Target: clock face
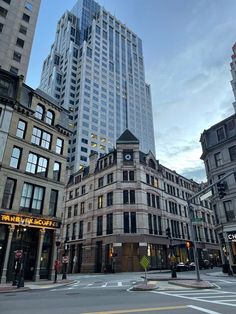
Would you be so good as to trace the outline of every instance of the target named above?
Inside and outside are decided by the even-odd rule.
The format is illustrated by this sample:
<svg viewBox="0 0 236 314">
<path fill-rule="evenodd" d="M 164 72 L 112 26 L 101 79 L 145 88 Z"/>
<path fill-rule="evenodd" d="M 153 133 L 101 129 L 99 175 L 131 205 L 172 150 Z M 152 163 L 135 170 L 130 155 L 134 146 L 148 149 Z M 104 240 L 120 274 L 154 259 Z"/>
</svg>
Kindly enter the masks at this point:
<svg viewBox="0 0 236 314">
<path fill-rule="evenodd" d="M 129 161 L 133 161 L 133 152 L 131 151 L 124 151 L 123 154 L 123 160 L 128 162 Z"/>
<path fill-rule="evenodd" d="M 127 161 L 131 161 L 132 157 L 130 153 L 126 153 L 124 156 L 125 160 Z"/>
</svg>

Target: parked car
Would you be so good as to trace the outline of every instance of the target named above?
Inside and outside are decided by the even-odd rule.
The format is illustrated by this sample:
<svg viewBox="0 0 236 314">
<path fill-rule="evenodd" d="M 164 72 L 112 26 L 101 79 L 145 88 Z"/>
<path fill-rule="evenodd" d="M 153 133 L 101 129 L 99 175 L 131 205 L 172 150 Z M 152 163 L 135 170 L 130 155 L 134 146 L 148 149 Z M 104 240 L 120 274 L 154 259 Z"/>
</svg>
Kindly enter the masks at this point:
<svg viewBox="0 0 236 314">
<path fill-rule="evenodd" d="M 189 265 L 188 269 L 191 270 L 195 270 L 196 265 L 195 264 L 194 262 L 191 262 Z"/>
<path fill-rule="evenodd" d="M 199 268 L 202 269 L 206 269 L 210 268 L 211 264 L 209 260 L 200 260 L 199 263 Z"/>
<path fill-rule="evenodd" d="M 181 262 L 177 264 L 176 267 L 176 271 L 184 271 L 188 270 L 188 265 L 187 265 L 182 262 Z"/>
</svg>

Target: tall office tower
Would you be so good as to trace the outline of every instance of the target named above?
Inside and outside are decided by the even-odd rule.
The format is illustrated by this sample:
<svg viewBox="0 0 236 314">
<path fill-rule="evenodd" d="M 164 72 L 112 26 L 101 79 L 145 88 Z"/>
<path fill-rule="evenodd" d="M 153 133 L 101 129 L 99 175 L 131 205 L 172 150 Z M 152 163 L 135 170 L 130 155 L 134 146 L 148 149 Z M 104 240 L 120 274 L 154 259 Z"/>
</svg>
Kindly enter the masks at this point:
<svg viewBox="0 0 236 314">
<path fill-rule="evenodd" d="M 26 77 L 29 61 L 32 44 L 41 0 L 0 0 L 0 67 L 15 74 Z"/>
<path fill-rule="evenodd" d="M 125 25 L 98 4 L 92 0 L 79 0 L 71 11 L 67 11 L 58 22 L 55 41 L 51 47 L 51 51 L 44 63 L 41 77 L 40 88 L 44 91 L 57 99 L 60 105 L 71 111 L 70 118 L 74 126 L 74 131 L 68 154 L 68 161 L 75 171 L 79 170 L 82 166 L 88 163 L 88 157 L 92 152 L 105 153 L 115 146 L 115 141 L 125 129 L 129 128 L 140 141 L 142 151 L 146 152 L 150 150 L 155 154 L 154 134 L 150 86 L 145 81 L 143 56 L 141 39 Z"/>
<path fill-rule="evenodd" d="M 232 79 L 231 83 L 234 95 L 235 100 L 233 104 L 235 111 L 236 113 L 236 42 L 232 48 L 233 52 L 233 53 L 231 57 L 232 60 L 230 64 L 231 68 Z"/>
</svg>

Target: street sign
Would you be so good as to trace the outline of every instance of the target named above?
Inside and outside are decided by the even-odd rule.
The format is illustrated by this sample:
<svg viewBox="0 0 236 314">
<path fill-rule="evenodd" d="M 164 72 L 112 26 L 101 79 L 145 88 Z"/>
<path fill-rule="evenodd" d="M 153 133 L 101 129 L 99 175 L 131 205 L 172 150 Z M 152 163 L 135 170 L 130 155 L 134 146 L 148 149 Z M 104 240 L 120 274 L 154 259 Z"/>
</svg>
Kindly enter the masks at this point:
<svg viewBox="0 0 236 314">
<path fill-rule="evenodd" d="M 192 222 L 202 222 L 203 220 L 203 218 L 194 218 L 193 217 Z"/>
<path fill-rule="evenodd" d="M 204 194 L 199 197 L 202 202 L 204 200 L 207 199 L 212 196 L 213 192 L 212 194 L 212 189 L 208 191 Z"/>
<path fill-rule="evenodd" d="M 21 250 L 16 250 L 15 252 L 14 250 L 15 256 L 16 259 L 21 258 L 22 258 L 23 254 L 23 251 Z"/>
<path fill-rule="evenodd" d="M 67 264 L 69 261 L 69 257 L 67 256 L 63 256 L 62 258 L 62 262 L 63 264 Z"/>
<path fill-rule="evenodd" d="M 147 256 L 143 256 L 141 259 L 140 264 L 144 269 L 147 269 L 150 264 L 150 261 L 148 257 Z"/>
</svg>

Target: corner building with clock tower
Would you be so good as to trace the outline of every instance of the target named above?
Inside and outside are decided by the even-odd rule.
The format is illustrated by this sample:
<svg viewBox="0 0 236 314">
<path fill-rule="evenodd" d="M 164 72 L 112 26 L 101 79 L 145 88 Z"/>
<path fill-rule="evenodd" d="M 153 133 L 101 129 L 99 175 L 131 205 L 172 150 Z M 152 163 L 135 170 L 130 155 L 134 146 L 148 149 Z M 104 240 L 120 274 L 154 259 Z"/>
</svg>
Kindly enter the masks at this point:
<svg viewBox="0 0 236 314">
<path fill-rule="evenodd" d="M 65 254 L 69 257 L 68 273 L 85 272 L 110 272 L 141 271 L 140 260 L 145 254 L 150 260 L 150 269 L 164 269 L 169 267 L 171 260 L 171 256 L 175 256 L 176 262 L 193 262 L 192 246 L 187 209 L 187 197 L 194 194 L 199 189 L 199 184 L 180 175 L 159 164 L 152 153 L 144 153 L 139 150 L 139 141 L 127 128 L 116 142 L 116 148 L 111 152 L 100 157 L 95 153 L 90 155 L 89 166 L 71 175 L 66 188 L 66 206 L 63 219 L 63 242 Z M 214 217 L 209 203 L 196 202 L 194 206 L 195 216 L 204 215 L 205 220 L 194 226 L 197 237 L 197 247 L 200 260 L 209 259 L 217 263 L 219 258 L 219 250 L 214 231 Z"/>
</svg>

